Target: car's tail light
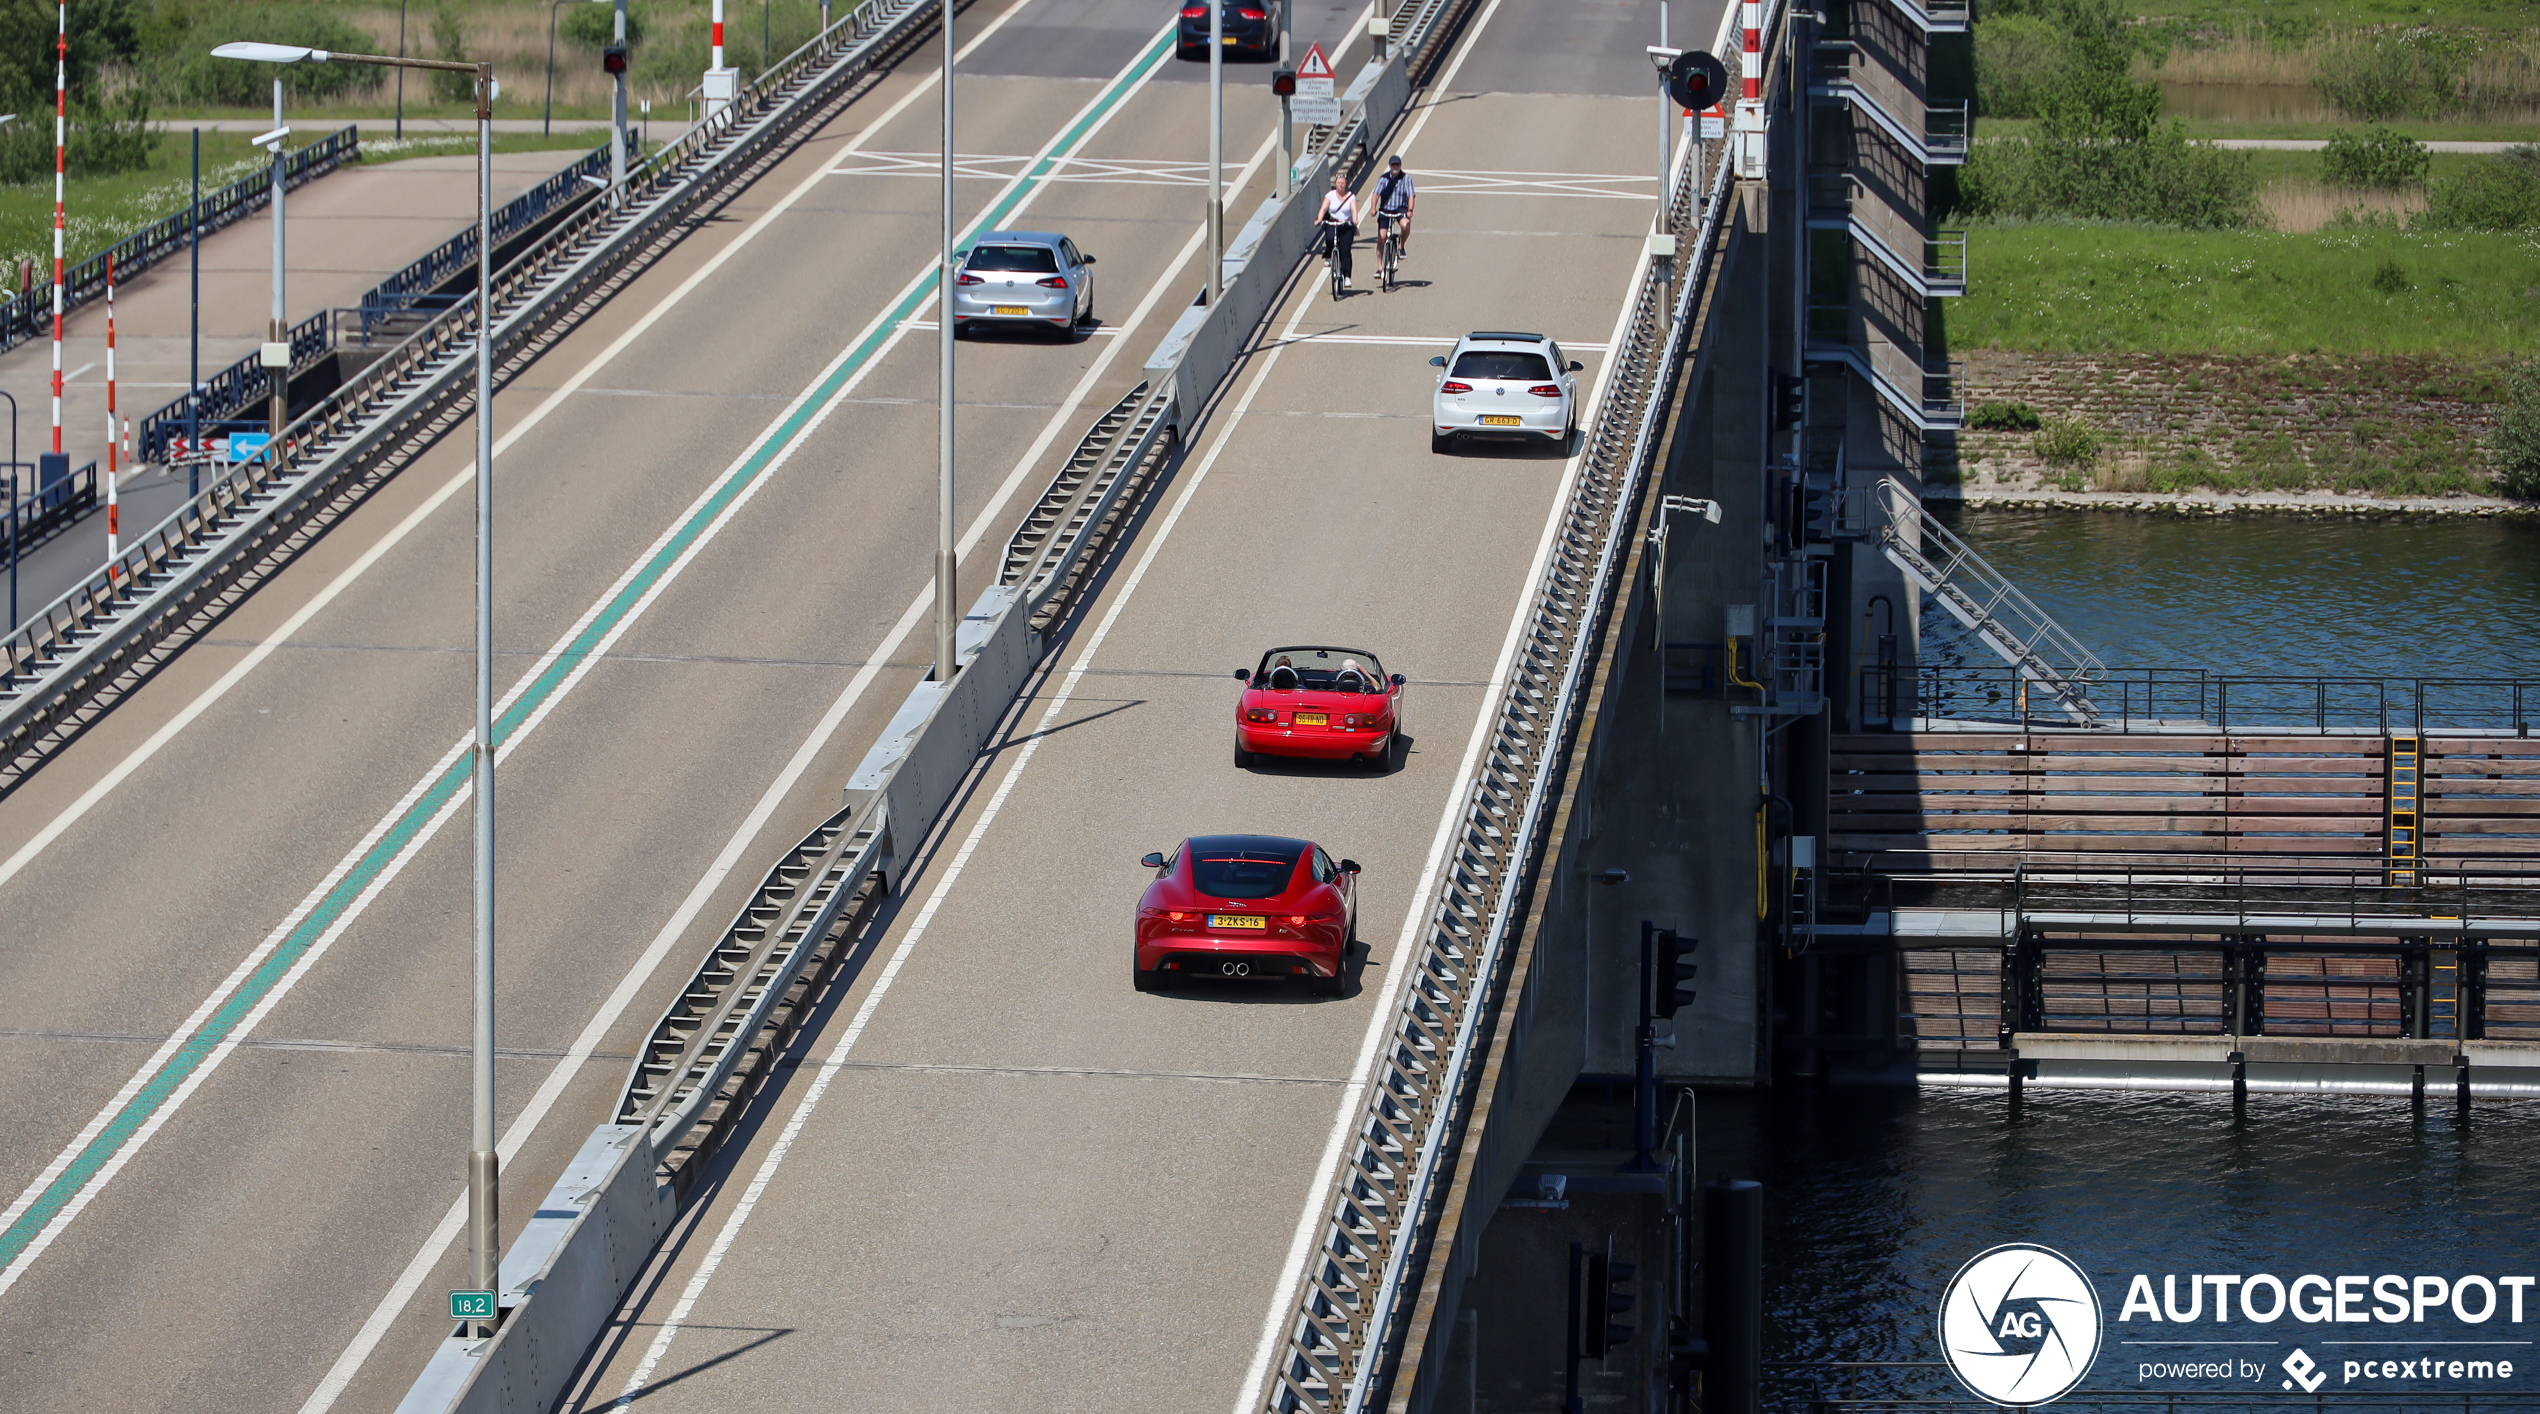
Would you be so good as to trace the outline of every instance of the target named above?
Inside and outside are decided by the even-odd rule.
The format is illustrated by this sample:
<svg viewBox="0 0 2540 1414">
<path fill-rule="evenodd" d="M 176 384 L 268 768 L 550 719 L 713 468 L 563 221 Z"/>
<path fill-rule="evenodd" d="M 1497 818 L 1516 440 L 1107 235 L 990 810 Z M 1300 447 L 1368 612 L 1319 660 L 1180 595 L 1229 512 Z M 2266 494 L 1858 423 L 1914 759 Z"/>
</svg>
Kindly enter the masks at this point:
<svg viewBox="0 0 2540 1414">
<path fill-rule="evenodd" d="M 1201 5 L 1191 5 L 1182 9 L 1181 16 L 1187 19 L 1205 19 L 1208 15 L 1205 7 Z"/>
<path fill-rule="evenodd" d="M 1036 283 L 1039 287 L 1063 290 L 1068 288 L 1066 279 L 1061 275 L 1040 279 Z"/>
<path fill-rule="evenodd" d="M 1245 710 L 1245 721 L 1256 723 L 1275 724 L 1279 716 L 1275 709 L 1254 708 Z"/>
<path fill-rule="evenodd" d="M 1530 387 L 1528 391 L 1536 396 L 1550 398 L 1559 398 L 1563 392 L 1557 384 L 1544 384 Z"/>
<path fill-rule="evenodd" d="M 1441 385 L 1440 391 L 1444 393 L 1468 393 L 1472 391 L 1471 385 L 1462 382 L 1449 380 Z"/>
<path fill-rule="evenodd" d="M 1237 12 L 1240 19 L 1255 21 L 1267 19 L 1267 15 L 1265 11 L 1253 8 L 1240 8 Z"/>
<path fill-rule="evenodd" d="M 1291 926 L 1303 926 L 1309 921 L 1307 915 L 1290 915 L 1287 920 Z"/>
<path fill-rule="evenodd" d="M 1170 911 L 1165 915 L 1170 921 L 1177 922 L 1185 921 L 1190 915 L 1181 911 Z"/>
<path fill-rule="evenodd" d="M 1342 725 L 1345 729 L 1356 730 L 1369 725 L 1370 720 L 1360 714 L 1345 714 L 1342 719 Z"/>
<path fill-rule="evenodd" d="M 956 274 L 956 284 L 964 286 L 978 285 L 984 283 L 982 278 L 966 271 Z"/>
</svg>

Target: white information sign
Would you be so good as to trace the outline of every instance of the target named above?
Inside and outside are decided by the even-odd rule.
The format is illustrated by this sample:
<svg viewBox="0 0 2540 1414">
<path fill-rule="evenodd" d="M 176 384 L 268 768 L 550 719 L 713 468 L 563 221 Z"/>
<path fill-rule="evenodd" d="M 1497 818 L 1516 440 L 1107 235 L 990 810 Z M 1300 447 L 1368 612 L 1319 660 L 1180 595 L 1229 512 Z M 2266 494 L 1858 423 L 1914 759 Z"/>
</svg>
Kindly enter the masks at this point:
<svg viewBox="0 0 2540 1414">
<path fill-rule="evenodd" d="M 1332 68 L 1319 43 L 1312 43 L 1296 70 L 1296 92 L 1291 101 L 1291 116 L 1294 121 L 1311 125 L 1336 126 L 1341 120 L 1341 105 L 1336 95 Z"/>
</svg>

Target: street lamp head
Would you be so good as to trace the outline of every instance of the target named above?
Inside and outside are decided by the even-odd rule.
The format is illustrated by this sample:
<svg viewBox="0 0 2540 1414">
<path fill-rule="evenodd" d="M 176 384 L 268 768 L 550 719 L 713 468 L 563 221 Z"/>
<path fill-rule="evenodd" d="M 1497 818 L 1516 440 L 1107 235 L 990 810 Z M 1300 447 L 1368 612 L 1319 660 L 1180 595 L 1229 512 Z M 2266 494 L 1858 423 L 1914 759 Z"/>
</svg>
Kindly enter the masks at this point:
<svg viewBox="0 0 2540 1414">
<path fill-rule="evenodd" d="M 1646 52 L 1660 74 L 1666 74 L 1675 60 L 1683 51 L 1665 46 L 1651 45 L 1646 47 Z"/>
<path fill-rule="evenodd" d="M 266 63 L 289 64 L 308 62 L 321 63 L 329 61 L 332 56 L 329 51 L 300 46 L 293 46 L 251 41 L 237 41 L 217 46 L 211 51 L 214 57 Z"/>
</svg>

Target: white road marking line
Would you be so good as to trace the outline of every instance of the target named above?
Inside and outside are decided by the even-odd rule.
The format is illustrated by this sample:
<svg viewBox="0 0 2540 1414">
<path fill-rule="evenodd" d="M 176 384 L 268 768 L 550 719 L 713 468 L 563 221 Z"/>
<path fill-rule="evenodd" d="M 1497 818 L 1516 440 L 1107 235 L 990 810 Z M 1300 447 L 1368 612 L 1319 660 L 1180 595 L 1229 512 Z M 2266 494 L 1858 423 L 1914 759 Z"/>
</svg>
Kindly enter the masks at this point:
<svg viewBox="0 0 2540 1414">
<path fill-rule="evenodd" d="M 805 740 L 670 920 L 622 980 L 501 1141 L 500 1152 L 508 1163 L 594 1053 L 667 953 L 676 944 L 802 776 L 820 756 L 869 683 L 908 637 L 932 603 L 931 588 L 919 591 L 864 667 Z M 326 1414 L 457 1237 L 464 1222 L 465 1198 L 461 1193 L 299 1413 Z M 1114 343 L 1100 355 L 1016 464 L 990 503 L 973 522 L 956 548 L 963 558 L 976 548 L 992 520 L 1078 410 L 1124 344 Z M 1141 326 L 1172 287 L 1175 273 L 1194 258 L 1206 234 L 1199 226 L 1122 327 L 1122 333 Z M 1274 139 L 1267 139 L 1233 185 L 1239 189 L 1266 157 Z M 969 42 L 974 47 L 994 33 L 994 25 Z M 893 115 L 887 114 L 867 131 L 878 130 Z M 922 84 L 901 106 L 928 90 Z M 1029 0 L 1018 0 L 1008 16 Z"/>
<path fill-rule="evenodd" d="M 1035 733 L 1025 742 L 980 819 L 897 948 L 771 1148 L 668 1316 L 654 1337 L 613 1407 L 625 1409 L 649 1380 L 709 1284 L 778 1169 L 881 1001 L 1008 796 L 1059 712 L 1086 673 L 1092 657 L 1154 557 L 1152 546 L 1075 666 Z M 1182 267 L 1192 261 L 1207 233 L 1204 225 L 1196 229 L 1125 327 L 1141 325 Z M 1230 185 L 1240 191 L 1271 153 L 1276 133 L 1265 139 Z M 1159 547 L 1190 498 L 1186 489 L 1158 535 Z M 927 601 L 921 595 L 898 630 L 903 636 Z M 1099 362 L 1078 389 L 1079 398 L 1102 368 Z M 1215 452 L 1198 472 L 1203 480 Z M 456 1238 L 455 1226 L 443 1244 Z M 1037 446 L 1026 463 L 1040 454 Z"/>
<path fill-rule="evenodd" d="M 1325 1198 L 1335 1184 L 1382 1047 L 1390 1032 L 1410 968 L 1390 967 L 1384 994 L 1369 1021 L 1349 1087 L 1342 1094 L 1321 1160 L 1306 1191 L 1288 1256 L 1270 1300 L 1256 1351 L 1232 1405 L 1233 1414 L 1255 1414 L 1264 1400 L 1272 1363 L 1298 1307 L 1302 1275 L 1326 1219 Z M 1579 452 L 1566 462 L 1490 680 L 1441 817 L 1393 955 L 1397 962 L 1411 956 L 1431 918 L 1432 896 L 1507 683 L 1515 655 L 1577 480 L 1587 445 L 1583 439 Z M 1503 1 L 1491 0 L 1469 29 L 1453 62 L 1431 90 L 1445 93 Z M 1607 348 L 1620 345 L 1633 309 L 1630 294 L 1644 277 L 1645 253 L 1636 261 Z M 1615 366 L 1609 359 L 1599 370 L 1589 405 L 1601 407 Z M 1411 150 L 1437 107 L 1431 104 L 1422 109 L 1400 150 Z"/>
</svg>

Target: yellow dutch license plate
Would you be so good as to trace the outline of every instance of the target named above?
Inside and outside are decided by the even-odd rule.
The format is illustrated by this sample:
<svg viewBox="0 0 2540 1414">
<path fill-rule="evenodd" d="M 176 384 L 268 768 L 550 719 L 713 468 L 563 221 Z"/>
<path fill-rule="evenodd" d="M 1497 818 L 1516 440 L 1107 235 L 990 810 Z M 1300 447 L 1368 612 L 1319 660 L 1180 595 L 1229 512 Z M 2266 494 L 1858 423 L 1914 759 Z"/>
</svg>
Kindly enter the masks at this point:
<svg viewBox="0 0 2540 1414">
<path fill-rule="evenodd" d="M 1212 914 L 1207 917 L 1211 928 L 1245 930 L 1266 930 L 1266 918 L 1262 916 L 1241 914 Z"/>
<path fill-rule="evenodd" d="M 1024 306 L 999 305 L 992 307 L 992 313 L 997 316 L 1016 317 L 1028 317 L 1030 311 Z"/>
<path fill-rule="evenodd" d="M 1487 426 L 1521 426 L 1521 419 L 1513 415 L 1484 415 L 1479 418 L 1480 425 Z"/>
<path fill-rule="evenodd" d="M 1328 714 L 1319 712 L 1296 712 L 1293 718 L 1294 724 L 1302 726 L 1325 726 L 1328 721 Z"/>
</svg>

